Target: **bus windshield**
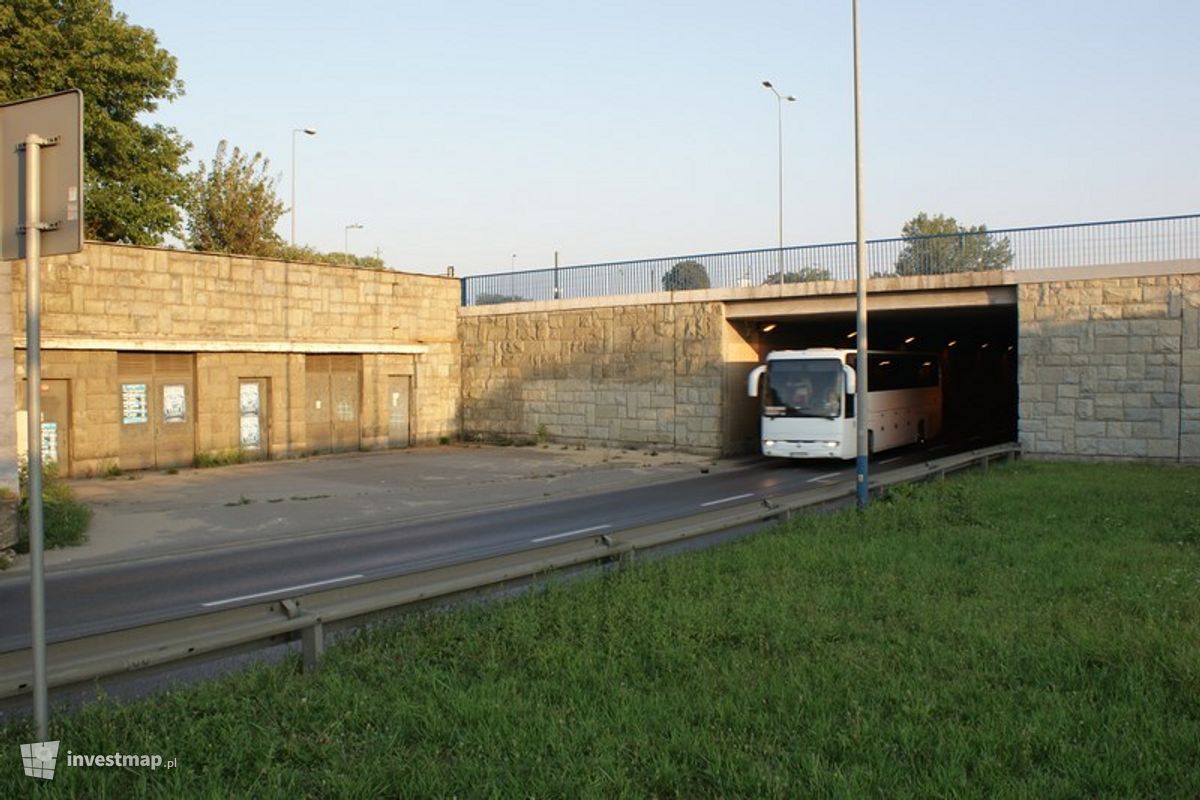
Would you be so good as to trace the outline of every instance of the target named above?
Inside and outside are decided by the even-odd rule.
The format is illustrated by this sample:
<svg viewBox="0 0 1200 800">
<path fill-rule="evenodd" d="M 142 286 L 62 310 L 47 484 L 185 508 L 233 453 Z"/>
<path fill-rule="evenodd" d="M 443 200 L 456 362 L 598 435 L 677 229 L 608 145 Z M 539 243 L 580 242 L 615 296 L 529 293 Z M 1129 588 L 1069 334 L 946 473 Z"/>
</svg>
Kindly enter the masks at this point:
<svg viewBox="0 0 1200 800">
<path fill-rule="evenodd" d="M 822 359 L 772 360 L 767 363 L 766 386 L 763 402 L 763 415 L 769 417 L 813 417 L 836 418 L 842 415 L 842 396 L 843 376 L 842 363 L 839 359 Z"/>
</svg>

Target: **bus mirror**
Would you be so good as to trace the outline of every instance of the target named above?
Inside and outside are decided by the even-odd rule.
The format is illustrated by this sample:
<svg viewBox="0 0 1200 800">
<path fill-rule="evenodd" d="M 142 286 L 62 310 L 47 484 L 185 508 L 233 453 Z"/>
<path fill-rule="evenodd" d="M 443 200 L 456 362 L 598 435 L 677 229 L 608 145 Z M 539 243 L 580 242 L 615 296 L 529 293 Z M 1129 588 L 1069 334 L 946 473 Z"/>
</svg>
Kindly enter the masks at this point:
<svg viewBox="0 0 1200 800">
<path fill-rule="evenodd" d="M 852 395 L 856 394 L 856 371 L 848 365 L 843 367 L 845 375 L 846 395 Z"/>
<path fill-rule="evenodd" d="M 766 370 L 766 365 L 761 365 L 756 367 L 748 374 L 747 385 L 748 396 L 757 398 L 759 395 L 759 388 L 761 380 Z"/>
</svg>

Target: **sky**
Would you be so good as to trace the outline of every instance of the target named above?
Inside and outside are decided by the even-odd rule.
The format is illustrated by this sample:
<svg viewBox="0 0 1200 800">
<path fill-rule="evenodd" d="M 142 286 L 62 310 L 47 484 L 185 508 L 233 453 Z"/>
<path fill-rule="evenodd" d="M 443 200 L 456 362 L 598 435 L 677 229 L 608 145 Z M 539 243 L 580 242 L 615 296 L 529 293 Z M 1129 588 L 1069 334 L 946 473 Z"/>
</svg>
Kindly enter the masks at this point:
<svg viewBox="0 0 1200 800">
<path fill-rule="evenodd" d="M 192 145 L 191 162 L 211 161 L 219 141 L 268 156 L 281 198 L 290 204 L 294 145 L 297 242 L 324 250 L 376 254 L 395 270 L 464 275 L 549 267 L 557 250 L 563 265 L 772 247 L 779 243 L 779 105 L 764 79 L 798 100 L 783 105 L 784 242 L 788 245 L 848 241 L 855 237 L 851 0 L 766 1 L 442 2 L 212 0 L 202 3 L 114 0 L 116 10 L 157 34 L 160 44 L 176 57 L 186 94 L 144 118 L 176 128 Z M 1194 0 L 1086 1 L 861 0 L 865 225 L 868 238 L 897 236 L 904 222 L 923 211 L 999 228 L 1195 213 L 1200 189 L 1200 4 Z M 292 219 L 283 217 L 277 231 L 289 239 Z M 309 126 L 316 136 L 292 135 Z"/>
</svg>

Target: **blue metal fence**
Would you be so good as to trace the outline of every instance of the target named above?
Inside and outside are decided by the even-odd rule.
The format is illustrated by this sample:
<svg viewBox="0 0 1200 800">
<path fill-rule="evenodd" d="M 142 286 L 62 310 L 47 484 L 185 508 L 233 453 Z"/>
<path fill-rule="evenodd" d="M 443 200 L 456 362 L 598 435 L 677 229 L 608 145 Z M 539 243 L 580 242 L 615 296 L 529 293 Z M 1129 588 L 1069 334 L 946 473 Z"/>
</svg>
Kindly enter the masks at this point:
<svg viewBox="0 0 1200 800">
<path fill-rule="evenodd" d="M 868 271 L 873 276 L 916 275 L 991 269 L 1031 269 L 1200 258 L 1200 214 L 871 240 L 867 243 Z M 462 305 L 606 296 L 702 287 L 704 276 L 712 289 L 777 284 L 817 280 L 850 280 L 856 275 L 854 242 L 701 254 L 653 259 L 603 263 L 467 276 L 462 283 Z"/>
</svg>

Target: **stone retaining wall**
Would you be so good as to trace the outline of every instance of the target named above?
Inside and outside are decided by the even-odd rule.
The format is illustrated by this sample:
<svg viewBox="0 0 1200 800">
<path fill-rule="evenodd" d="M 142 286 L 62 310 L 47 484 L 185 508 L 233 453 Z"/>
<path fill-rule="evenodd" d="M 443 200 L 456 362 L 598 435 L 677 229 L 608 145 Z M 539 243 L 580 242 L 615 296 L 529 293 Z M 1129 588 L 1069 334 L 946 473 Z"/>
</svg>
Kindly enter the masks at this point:
<svg viewBox="0 0 1200 800">
<path fill-rule="evenodd" d="M 553 440 L 619 446 L 661 446 L 714 454 L 720 451 L 724 380 L 724 322 L 721 303 L 661 303 L 587 309 L 541 310 L 516 313 L 485 309 L 464 309 L 458 326 L 462 347 L 462 429 L 465 438 L 536 437 L 541 430 Z"/>
<path fill-rule="evenodd" d="M 1023 448 L 1028 454 L 1061 457 L 1140 458 L 1167 461 L 1200 461 L 1200 275 L 1173 275 L 1167 276 L 1033 283 L 1019 286 L 1020 417 L 1019 428 Z"/>
</svg>

